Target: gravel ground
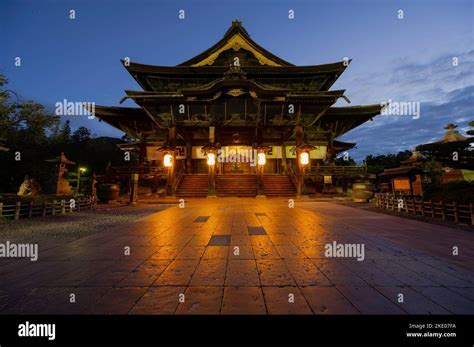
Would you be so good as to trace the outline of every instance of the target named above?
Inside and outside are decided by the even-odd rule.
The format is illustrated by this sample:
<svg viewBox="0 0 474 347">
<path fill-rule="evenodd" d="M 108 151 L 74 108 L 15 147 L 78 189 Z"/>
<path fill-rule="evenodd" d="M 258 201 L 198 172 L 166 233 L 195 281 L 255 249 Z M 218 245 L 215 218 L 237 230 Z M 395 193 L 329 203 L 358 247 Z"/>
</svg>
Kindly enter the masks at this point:
<svg viewBox="0 0 474 347">
<path fill-rule="evenodd" d="M 466 224 L 457 224 L 451 221 L 445 221 L 441 219 L 436 219 L 428 217 L 417 215 L 408 214 L 401 212 L 393 211 L 384 209 L 376 206 L 375 203 L 358 203 L 351 201 L 332 201 L 335 203 L 341 204 L 374 212 L 383 213 L 383 214 L 395 216 L 409 219 L 421 221 L 432 224 L 437 225 L 473 232 L 474 231 L 474 227 Z"/>
<path fill-rule="evenodd" d="M 62 238 L 74 239 L 99 232 L 109 228 L 128 223 L 150 214 L 166 209 L 170 205 L 149 205 L 145 204 L 136 207 L 126 206 L 113 206 L 100 205 L 95 209 L 76 212 L 67 215 L 40 217 L 15 221 L 2 219 L 0 222 L 0 241 L 5 240 L 19 240 L 33 242 L 43 239 Z"/>
</svg>

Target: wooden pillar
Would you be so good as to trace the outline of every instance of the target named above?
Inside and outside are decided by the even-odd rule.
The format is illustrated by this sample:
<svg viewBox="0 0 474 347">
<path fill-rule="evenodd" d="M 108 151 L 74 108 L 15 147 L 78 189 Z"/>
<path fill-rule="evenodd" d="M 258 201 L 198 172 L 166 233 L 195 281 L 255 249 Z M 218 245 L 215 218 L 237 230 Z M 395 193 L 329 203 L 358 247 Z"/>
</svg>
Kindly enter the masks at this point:
<svg viewBox="0 0 474 347">
<path fill-rule="evenodd" d="M 152 194 L 156 194 L 158 191 L 159 186 L 159 182 L 160 176 L 158 175 L 157 164 L 156 160 L 152 160 L 151 163 L 150 167 L 154 169 L 152 170 L 155 170 L 155 174 L 153 176 L 152 190 Z M 150 170 L 150 174 L 152 172 L 154 172 Z"/>
<path fill-rule="evenodd" d="M 328 142 L 327 154 L 328 164 L 329 165 L 335 165 L 335 154 L 333 142 L 333 138 L 331 137 Z"/>
<path fill-rule="evenodd" d="M 257 163 L 257 195 L 260 196 L 264 196 L 263 183 L 264 165 L 258 165 Z"/>
<path fill-rule="evenodd" d="M 174 187 L 174 175 L 176 163 L 176 155 L 174 151 L 173 153 L 169 153 L 172 155 L 172 161 L 173 165 L 170 167 L 168 167 L 167 184 L 167 193 L 172 196 L 176 195 L 175 194 Z M 173 126 L 168 129 L 168 145 L 173 148 L 176 148 L 177 132 L 177 130 L 175 126 Z"/>
<path fill-rule="evenodd" d="M 287 172 L 287 163 L 286 152 L 286 148 L 285 143 L 283 143 L 280 145 L 281 149 L 281 157 L 282 170 L 285 175 Z"/>
<path fill-rule="evenodd" d="M 300 152 L 298 149 L 299 146 L 303 144 L 304 136 L 303 129 L 302 125 L 298 125 L 295 127 L 296 149 L 296 157 L 298 172 L 298 181 L 297 194 L 300 195 L 303 193 L 304 177 L 304 167 L 300 162 Z"/>
<path fill-rule="evenodd" d="M 143 136 L 140 142 L 139 151 L 139 166 L 142 167 L 144 165 L 146 157 L 146 151 L 147 137 L 145 136 Z"/>
<path fill-rule="evenodd" d="M 191 143 L 187 143 L 186 146 L 186 172 L 187 174 L 191 174 L 193 173 L 192 156 L 192 145 Z"/>
<path fill-rule="evenodd" d="M 215 196 L 215 174 L 217 162 L 217 160 L 215 165 L 208 165 L 209 169 L 209 178 L 208 195 L 213 196 Z"/>
<path fill-rule="evenodd" d="M 132 173 L 130 176 L 130 196 L 129 203 L 132 205 L 136 205 L 138 202 L 138 177 L 139 175 L 135 173 Z"/>
<path fill-rule="evenodd" d="M 19 220 L 20 216 L 21 202 L 17 202 L 15 206 L 14 218 L 15 220 Z"/>
<path fill-rule="evenodd" d="M 208 194 L 212 196 L 216 195 L 215 194 L 215 174 L 216 170 L 215 170 L 217 163 L 217 154 L 218 153 L 214 152 L 215 158 L 215 164 L 213 165 L 208 165 L 209 184 L 208 189 Z M 209 142 L 211 146 L 215 146 L 215 127 L 210 125 L 209 130 Z"/>
</svg>

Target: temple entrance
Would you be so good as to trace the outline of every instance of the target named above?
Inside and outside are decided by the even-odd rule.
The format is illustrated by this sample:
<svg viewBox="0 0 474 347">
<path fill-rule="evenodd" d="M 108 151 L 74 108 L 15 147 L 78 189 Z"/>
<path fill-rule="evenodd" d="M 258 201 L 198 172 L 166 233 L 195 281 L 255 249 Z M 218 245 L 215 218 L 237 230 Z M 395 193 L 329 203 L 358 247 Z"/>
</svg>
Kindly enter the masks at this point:
<svg viewBox="0 0 474 347">
<path fill-rule="evenodd" d="M 223 146 L 218 154 L 218 159 L 219 167 L 218 174 L 227 175 L 243 175 L 256 174 L 256 155 L 252 147 L 248 146 Z"/>
<path fill-rule="evenodd" d="M 223 163 L 222 166 L 222 174 L 227 175 L 247 174 L 251 174 L 255 173 L 253 169 L 250 165 L 249 163 Z"/>
</svg>

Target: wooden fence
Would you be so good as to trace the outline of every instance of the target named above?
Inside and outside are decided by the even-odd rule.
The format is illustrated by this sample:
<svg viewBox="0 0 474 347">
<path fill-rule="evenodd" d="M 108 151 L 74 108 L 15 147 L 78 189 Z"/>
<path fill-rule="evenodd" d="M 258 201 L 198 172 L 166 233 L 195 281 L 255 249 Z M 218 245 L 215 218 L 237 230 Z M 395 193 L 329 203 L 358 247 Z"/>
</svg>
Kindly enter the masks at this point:
<svg viewBox="0 0 474 347">
<path fill-rule="evenodd" d="M 376 205 L 382 208 L 389 210 L 403 212 L 408 214 L 424 216 L 452 221 L 456 223 L 463 223 L 471 225 L 474 225 L 474 203 L 464 204 L 459 204 L 455 202 L 450 203 L 441 201 L 436 202 L 431 200 L 427 201 L 420 199 L 389 194 L 376 194 Z"/>
<path fill-rule="evenodd" d="M 32 202 L 26 203 L 17 202 L 16 204 L 6 205 L 0 202 L 0 217 L 9 218 L 17 220 L 21 218 L 28 218 L 51 215 L 62 215 L 76 211 L 88 209 L 95 207 L 97 203 L 97 199 L 93 197 L 81 197 L 79 198 L 75 198 L 59 200 L 55 200 L 51 202 L 35 203 Z"/>
</svg>

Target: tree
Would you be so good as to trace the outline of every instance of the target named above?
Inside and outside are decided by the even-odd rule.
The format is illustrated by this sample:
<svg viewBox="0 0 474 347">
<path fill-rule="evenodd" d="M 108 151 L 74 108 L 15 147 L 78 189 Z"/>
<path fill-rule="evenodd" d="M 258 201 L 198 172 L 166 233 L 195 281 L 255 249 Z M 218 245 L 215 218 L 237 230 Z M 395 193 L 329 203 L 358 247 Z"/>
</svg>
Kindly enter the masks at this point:
<svg viewBox="0 0 474 347">
<path fill-rule="evenodd" d="M 336 158 L 335 163 L 336 166 L 356 166 L 356 162 L 351 158 L 347 158 L 347 160 L 346 161 L 343 155 L 342 157 Z"/>
<path fill-rule="evenodd" d="M 376 156 L 368 155 L 365 160 L 368 169 L 368 173 L 377 174 L 381 173 L 384 169 L 393 168 L 401 166 L 401 162 L 406 160 L 410 158 L 412 154 L 411 151 L 405 150 L 407 151 L 402 151 L 395 154 L 388 154 Z"/>
<path fill-rule="evenodd" d="M 52 132 L 59 122 L 59 118 L 48 111 L 43 106 L 32 101 L 22 101 L 17 97 L 15 93 L 5 89 L 8 80 L 5 77 L 0 75 L 0 138 L 6 139 L 3 141 L 10 151 L 0 153 L 0 159 L 2 163 L 0 173 L 0 191 L 11 191 L 15 192 L 23 180 L 24 175 L 28 174 L 41 182 L 46 182 L 50 174 L 50 167 L 44 164 L 44 160 L 50 158 L 51 154 L 49 146 L 48 134 Z"/>
<path fill-rule="evenodd" d="M 23 101 L 12 91 L 6 89 L 7 79 L 0 74 L 0 136 L 1 146 L 10 150 L 0 150 L 0 192 L 16 193 L 26 174 L 39 181 L 42 187 L 42 193 L 52 193 L 54 189 L 56 176 L 56 168 L 45 160 L 56 157 L 63 151 L 71 161 L 76 162 L 87 168 L 89 174 L 102 172 L 110 161 L 114 165 L 123 164 L 123 154 L 117 146 L 125 141 L 117 138 L 101 137 L 93 138 L 89 129 L 81 127 L 72 134 L 69 120 L 61 124 L 59 117 L 49 112 L 41 105 L 32 101 Z M 127 136 L 124 140 L 133 140 Z"/>
<path fill-rule="evenodd" d="M 72 137 L 72 141 L 75 143 L 81 143 L 91 139 L 91 132 L 90 130 L 86 128 L 81 126 L 73 133 Z"/>
</svg>

